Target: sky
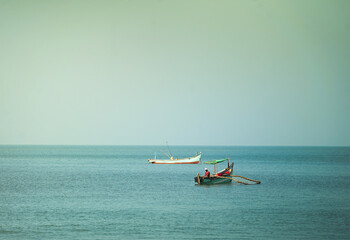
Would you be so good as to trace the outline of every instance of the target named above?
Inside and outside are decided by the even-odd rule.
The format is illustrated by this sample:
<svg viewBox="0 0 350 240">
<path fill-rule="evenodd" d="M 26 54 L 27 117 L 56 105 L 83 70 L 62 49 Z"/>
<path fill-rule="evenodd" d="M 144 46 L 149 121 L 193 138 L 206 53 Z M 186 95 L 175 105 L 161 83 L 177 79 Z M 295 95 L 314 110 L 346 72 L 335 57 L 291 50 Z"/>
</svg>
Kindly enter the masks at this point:
<svg viewBox="0 0 350 240">
<path fill-rule="evenodd" d="M 167 140 L 170 145 L 297 146 L 350 146 L 350 1 L 330 0 L 228 0 L 126 1 L 54 0 L 50 1 L 18 0 L 0 0 L 0 144 L 97 145 L 164 145 Z"/>
</svg>

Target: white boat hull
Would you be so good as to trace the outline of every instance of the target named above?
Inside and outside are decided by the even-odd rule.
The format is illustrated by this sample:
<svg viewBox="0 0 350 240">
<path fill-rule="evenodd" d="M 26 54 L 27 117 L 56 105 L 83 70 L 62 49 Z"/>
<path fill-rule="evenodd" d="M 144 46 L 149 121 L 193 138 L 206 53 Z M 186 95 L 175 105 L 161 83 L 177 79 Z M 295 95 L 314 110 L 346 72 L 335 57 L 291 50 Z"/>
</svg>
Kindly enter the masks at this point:
<svg viewBox="0 0 350 240">
<path fill-rule="evenodd" d="M 154 164 L 198 164 L 201 159 L 201 153 L 199 153 L 199 154 L 193 157 L 181 159 L 170 159 L 166 160 L 156 159 L 148 159 L 148 162 Z"/>
</svg>

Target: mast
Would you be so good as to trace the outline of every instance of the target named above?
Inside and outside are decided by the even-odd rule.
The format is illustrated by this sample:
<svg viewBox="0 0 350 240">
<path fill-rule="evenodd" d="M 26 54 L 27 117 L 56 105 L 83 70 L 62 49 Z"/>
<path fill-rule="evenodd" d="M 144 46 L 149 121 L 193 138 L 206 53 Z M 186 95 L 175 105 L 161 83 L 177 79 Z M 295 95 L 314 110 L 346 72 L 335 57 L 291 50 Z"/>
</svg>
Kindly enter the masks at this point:
<svg viewBox="0 0 350 240">
<path fill-rule="evenodd" d="M 204 164 L 204 162 L 202 162 L 203 168 L 203 175 L 205 175 Z"/>
</svg>

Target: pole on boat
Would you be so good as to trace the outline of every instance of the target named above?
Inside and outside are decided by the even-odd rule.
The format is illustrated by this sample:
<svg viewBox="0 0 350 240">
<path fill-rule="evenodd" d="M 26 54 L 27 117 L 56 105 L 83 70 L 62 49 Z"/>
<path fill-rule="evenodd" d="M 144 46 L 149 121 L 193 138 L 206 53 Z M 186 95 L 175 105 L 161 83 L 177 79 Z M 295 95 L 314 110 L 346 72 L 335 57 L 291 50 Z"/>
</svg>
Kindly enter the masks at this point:
<svg viewBox="0 0 350 240">
<path fill-rule="evenodd" d="M 237 183 L 241 183 L 246 185 L 250 184 L 248 183 L 242 182 L 233 178 L 222 176 L 215 176 L 215 177 L 228 179 L 236 181 Z"/>
<path fill-rule="evenodd" d="M 200 184 L 200 176 L 198 172 L 197 177 L 197 182 L 199 186 Z"/>
<path fill-rule="evenodd" d="M 203 175 L 205 175 L 204 164 L 204 162 L 202 162 L 203 170 Z"/>
<path fill-rule="evenodd" d="M 235 182 L 247 185 L 252 185 L 252 183 L 243 182 L 235 179 L 233 177 L 219 176 L 215 176 L 215 177 L 229 179 L 234 180 Z M 236 177 L 240 177 L 247 180 L 254 182 L 256 183 L 254 184 L 259 184 L 262 182 L 255 180 L 246 178 L 241 176 L 235 175 L 232 175 L 234 176 Z M 231 174 L 228 176 L 232 176 Z"/>
<path fill-rule="evenodd" d="M 260 181 L 248 178 L 238 175 L 229 175 L 232 177 L 236 177 L 245 179 L 249 181 L 255 182 L 256 184 L 260 184 L 261 182 Z"/>
</svg>

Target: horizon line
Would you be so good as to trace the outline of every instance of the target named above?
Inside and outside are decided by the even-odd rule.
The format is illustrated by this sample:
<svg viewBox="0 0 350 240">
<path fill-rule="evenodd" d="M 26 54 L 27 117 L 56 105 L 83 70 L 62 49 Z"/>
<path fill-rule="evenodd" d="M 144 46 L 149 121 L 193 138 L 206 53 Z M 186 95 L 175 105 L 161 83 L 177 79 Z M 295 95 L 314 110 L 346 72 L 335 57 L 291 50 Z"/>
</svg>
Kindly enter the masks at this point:
<svg viewBox="0 0 350 240">
<path fill-rule="evenodd" d="M 173 144 L 168 146 L 181 147 L 194 147 L 198 146 L 205 147 L 350 147 L 350 145 L 210 145 L 206 144 L 202 145 L 188 145 Z M 0 146 L 165 146 L 167 145 L 151 144 L 0 144 Z"/>
</svg>

